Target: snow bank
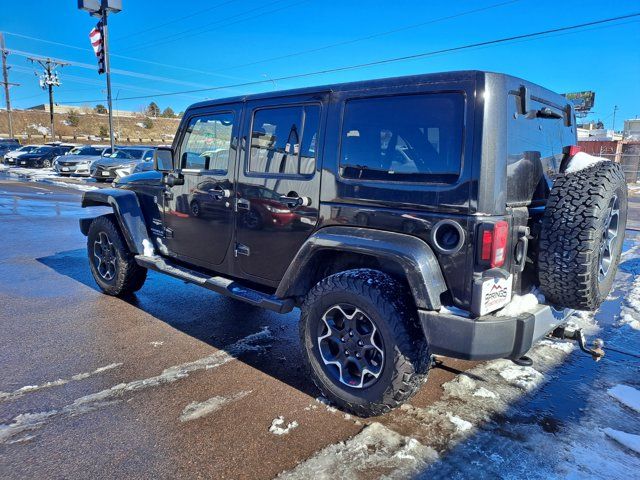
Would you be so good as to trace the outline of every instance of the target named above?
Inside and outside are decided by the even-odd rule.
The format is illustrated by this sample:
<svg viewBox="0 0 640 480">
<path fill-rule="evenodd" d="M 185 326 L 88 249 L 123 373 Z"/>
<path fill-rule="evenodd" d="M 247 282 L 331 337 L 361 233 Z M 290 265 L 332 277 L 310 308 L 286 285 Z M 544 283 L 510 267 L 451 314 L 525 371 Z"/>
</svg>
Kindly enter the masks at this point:
<svg viewBox="0 0 640 480">
<path fill-rule="evenodd" d="M 269 428 L 269 432 L 279 436 L 287 434 L 292 430 L 298 427 L 298 421 L 289 422 L 284 428 L 283 426 L 285 421 L 283 416 L 279 416 L 273 420 L 271 425 Z"/>
<path fill-rule="evenodd" d="M 610 428 L 605 428 L 604 433 L 610 438 L 611 438 L 625 447 L 639 454 L 640 454 L 640 435 L 631 434 Z"/>
<path fill-rule="evenodd" d="M 631 387 L 626 385 L 618 384 L 608 390 L 608 394 L 617 400 L 621 403 L 634 410 L 640 413 L 640 391 Z"/>
<path fill-rule="evenodd" d="M 328 446 L 290 471 L 281 473 L 277 479 L 307 479 L 326 480 L 360 478 L 377 478 L 385 471 L 384 478 L 391 479 L 411 477 L 423 470 L 428 464 L 437 460 L 439 456 L 434 449 L 425 446 L 415 439 L 401 435 L 379 423 L 375 422 L 366 427 L 358 434 L 349 440 Z"/>
<path fill-rule="evenodd" d="M 591 155 L 584 152 L 579 152 L 571 158 L 569 164 L 565 170 L 565 173 L 573 173 L 590 167 L 593 165 L 603 161 L 609 161 L 608 159 L 601 157 L 596 157 Z"/>
</svg>

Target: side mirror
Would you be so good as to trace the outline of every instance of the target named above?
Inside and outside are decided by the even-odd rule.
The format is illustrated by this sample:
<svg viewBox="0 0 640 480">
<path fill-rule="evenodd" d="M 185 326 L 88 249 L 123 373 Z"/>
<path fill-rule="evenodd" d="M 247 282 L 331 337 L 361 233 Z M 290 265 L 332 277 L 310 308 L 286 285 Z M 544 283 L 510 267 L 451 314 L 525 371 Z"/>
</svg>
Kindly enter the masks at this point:
<svg viewBox="0 0 640 480">
<path fill-rule="evenodd" d="M 173 171 L 174 167 L 174 156 L 172 148 L 168 147 L 158 147 L 155 152 L 153 159 L 154 169 L 161 172 L 169 172 Z"/>
</svg>

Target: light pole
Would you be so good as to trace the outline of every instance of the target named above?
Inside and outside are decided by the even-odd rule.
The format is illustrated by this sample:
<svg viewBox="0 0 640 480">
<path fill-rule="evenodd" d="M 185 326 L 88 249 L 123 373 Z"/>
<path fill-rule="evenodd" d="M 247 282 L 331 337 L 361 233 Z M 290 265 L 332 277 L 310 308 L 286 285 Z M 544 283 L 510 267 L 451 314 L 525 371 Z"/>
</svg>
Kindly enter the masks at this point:
<svg viewBox="0 0 640 480">
<path fill-rule="evenodd" d="M 113 152 L 114 148 L 113 114 L 111 88 L 110 61 L 108 46 L 108 13 L 117 13 L 122 10 L 122 0 L 78 0 L 78 8 L 89 12 L 91 16 L 97 17 L 101 18 L 101 31 L 102 53 L 104 60 L 104 72 L 106 75 L 107 95 L 110 145 Z"/>
</svg>

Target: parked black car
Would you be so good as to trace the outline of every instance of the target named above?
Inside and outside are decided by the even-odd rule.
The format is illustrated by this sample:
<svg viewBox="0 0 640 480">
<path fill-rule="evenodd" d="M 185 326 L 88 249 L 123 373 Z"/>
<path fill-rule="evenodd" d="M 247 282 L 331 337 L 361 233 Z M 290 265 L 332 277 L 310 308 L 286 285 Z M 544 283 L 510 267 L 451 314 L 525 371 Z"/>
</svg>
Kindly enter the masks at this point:
<svg viewBox="0 0 640 480">
<path fill-rule="evenodd" d="M 4 164 L 10 166 L 16 166 L 16 161 L 20 156 L 24 154 L 29 153 L 38 148 L 41 145 L 25 145 L 20 147 L 13 150 L 9 151 L 4 154 L 3 161 Z"/>
<path fill-rule="evenodd" d="M 16 166 L 28 168 L 48 168 L 52 167 L 55 158 L 61 155 L 63 155 L 73 147 L 67 146 L 60 146 L 42 145 L 31 152 L 20 156 L 16 162 Z"/>
<path fill-rule="evenodd" d="M 104 156 L 92 164 L 91 171 L 91 176 L 98 181 L 111 181 L 117 178 L 131 174 L 138 165 L 145 162 L 152 164 L 155 147 L 119 147 L 114 153 Z"/>
<path fill-rule="evenodd" d="M 626 222 L 627 189 L 620 165 L 611 162 L 572 162 L 577 150 L 575 114 L 568 99 L 529 82 L 506 75 L 473 71 L 395 78 L 269 93 L 199 103 L 187 109 L 171 148 L 158 148 L 155 163 L 161 174 L 143 172 L 123 178 L 117 188 L 85 192 L 82 206 L 111 206 L 114 212 L 79 222 L 87 241 L 89 264 L 98 286 L 109 295 L 127 295 L 143 287 L 148 268 L 279 313 L 301 308 L 300 335 L 308 372 L 322 393 L 343 408 L 361 415 L 378 415 L 410 399 L 425 379 L 434 353 L 464 359 L 509 358 L 524 364 L 531 345 L 563 325 L 571 309 L 595 310 L 608 295 L 619 263 Z M 522 306 L 514 296 L 537 292 L 546 296 L 539 304 Z M 264 214 L 255 222 L 258 206 Z"/>
<path fill-rule="evenodd" d="M 21 146 L 20 142 L 16 139 L 12 138 L 7 139 L 3 138 L 0 138 L 0 157 L 4 156 L 8 152 L 15 150 Z"/>
</svg>

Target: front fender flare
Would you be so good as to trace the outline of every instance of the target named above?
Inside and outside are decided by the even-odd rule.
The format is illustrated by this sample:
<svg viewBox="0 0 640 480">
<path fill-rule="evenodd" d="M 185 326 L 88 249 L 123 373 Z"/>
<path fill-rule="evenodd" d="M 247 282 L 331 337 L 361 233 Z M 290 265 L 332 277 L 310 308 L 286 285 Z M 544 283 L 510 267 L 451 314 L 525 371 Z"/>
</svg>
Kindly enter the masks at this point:
<svg viewBox="0 0 640 480">
<path fill-rule="evenodd" d="M 111 188 L 88 191 L 83 194 L 81 207 L 100 206 L 110 206 L 112 209 L 131 252 L 138 254 L 143 254 L 145 240 L 149 243 L 148 231 L 137 195 L 133 191 Z M 86 218 L 80 221 L 81 230 L 86 234 L 88 227 Z"/>
<path fill-rule="evenodd" d="M 323 250 L 329 250 L 362 254 L 393 261 L 402 267 L 411 290 L 417 307 L 423 309 L 433 310 L 441 307 L 440 296 L 447 288 L 437 258 L 427 243 L 416 237 L 407 234 L 355 227 L 337 226 L 322 228 L 307 239 L 288 268 L 276 292 L 276 296 L 282 298 L 306 294 L 299 291 L 305 275 L 309 275 L 308 267 L 314 255 Z"/>
</svg>

